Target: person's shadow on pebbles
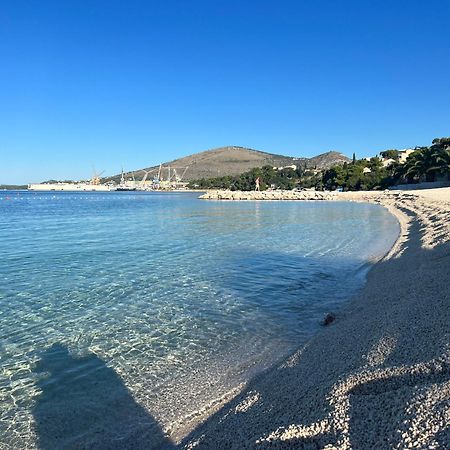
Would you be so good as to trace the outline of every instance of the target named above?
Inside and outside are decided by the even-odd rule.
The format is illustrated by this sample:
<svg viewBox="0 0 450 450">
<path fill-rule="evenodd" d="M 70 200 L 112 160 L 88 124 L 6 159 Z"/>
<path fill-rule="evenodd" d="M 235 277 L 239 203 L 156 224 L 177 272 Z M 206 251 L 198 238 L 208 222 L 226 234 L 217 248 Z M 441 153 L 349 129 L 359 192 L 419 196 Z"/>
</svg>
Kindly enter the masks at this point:
<svg viewBox="0 0 450 450">
<path fill-rule="evenodd" d="M 142 407 L 134 399 L 118 375 L 93 353 L 82 357 L 73 357 L 64 345 L 54 344 L 43 353 L 35 368 L 40 377 L 37 385 L 40 391 L 33 409 L 35 428 L 38 437 L 39 447 L 44 450 L 67 449 L 136 449 L 173 448 L 172 444 L 162 431 L 155 419 Z"/>
</svg>

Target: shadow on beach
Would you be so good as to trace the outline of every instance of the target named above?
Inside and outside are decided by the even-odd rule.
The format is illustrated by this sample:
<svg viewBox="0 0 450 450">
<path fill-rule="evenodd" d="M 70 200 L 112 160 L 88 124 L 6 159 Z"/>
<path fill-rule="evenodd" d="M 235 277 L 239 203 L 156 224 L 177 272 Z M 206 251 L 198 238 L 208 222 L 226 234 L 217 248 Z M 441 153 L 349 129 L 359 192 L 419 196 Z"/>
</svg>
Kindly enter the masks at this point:
<svg viewBox="0 0 450 450">
<path fill-rule="evenodd" d="M 154 418 L 136 402 L 118 375 L 93 353 L 82 357 L 75 357 L 70 354 L 67 347 L 55 343 L 43 353 L 34 370 L 43 376 L 37 385 L 41 392 L 37 399 L 33 412 L 39 448 L 44 450 L 67 449 L 149 449 L 158 448 L 169 449 L 173 447 L 166 437 Z"/>
<path fill-rule="evenodd" d="M 235 449 L 246 448 L 279 448 L 318 449 L 326 446 L 358 449 L 375 448 L 386 449 L 403 447 L 408 442 L 417 442 L 421 439 L 434 439 L 436 448 L 450 448 L 450 437 L 448 429 L 442 428 L 449 402 L 450 364 L 448 360 L 448 325 L 450 321 L 450 294 L 446 280 L 450 275 L 450 244 L 437 242 L 433 248 L 422 248 L 423 230 L 416 220 L 410 226 L 408 239 L 400 248 L 397 257 L 379 262 L 369 274 L 365 288 L 355 301 L 343 307 L 335 323 L 325 329 L 303 347 L 279 364 L 251 380 L 242 392 L 184 438 L 179 447 L 200 449 L 221 448 Z M 431 426 L 441 421 L 440 428 L 435 434 L 429 431 Z M 426 401 L 426 410 L 420 409 Z M 425 440 L 422 448 L 428 448 Z"/>
<path fill-rule="evenodd" d="M 424 435 L 429 422 L 442 420 L 449 401 L 444 389 L 450 382 L 450 366 L 444 355 L 448 346 L 448 324 L 450 320 L 450 296 L 447 281 L 450 271 L 450 243 L 438 244 L 430 250 L 422 247 L 422 230 L 417 222 L 413 222 L 409 230 L 409 238 L 399 250 L 397 257 L 379 262 L 369 274 L 365 288 L 355 301 L 344 307 L 334 323 L 282 362 L 251 380 L 243 391 L 195 429 L 176 446 L 164 434 L 154 418 L 136 403 L 117 374 L 93 354 L 79 359 L 72 357 L 65 346 L 55 345 L 45 352 L 36 370 L 50 375 L 38 383 L 42 392 L 33 410 L 41 448 L 110 449 L 194 448 L 198 449 L 285 448 L 311 449 L 324 448 L 404 448 L 404 434 L 411 441 Z M 449 448 L 449 431 L 441 428 L 433 435 L 437 448 Z M 419 413 L 418 401 L 428 402 L 426 414 Z M 411 422 L 417 428 L 411 432 Z"/>
</svg>

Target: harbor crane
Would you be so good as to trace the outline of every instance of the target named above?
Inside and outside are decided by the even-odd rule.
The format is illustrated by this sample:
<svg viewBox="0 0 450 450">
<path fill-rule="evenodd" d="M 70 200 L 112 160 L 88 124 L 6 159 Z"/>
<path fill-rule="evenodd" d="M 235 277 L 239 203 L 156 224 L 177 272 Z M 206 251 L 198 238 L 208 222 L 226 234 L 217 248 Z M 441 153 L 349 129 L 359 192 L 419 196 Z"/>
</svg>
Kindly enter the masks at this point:
<svg viewBox="0 0 450 450">
<path fill-rule="evenodd" d="M 103 170 L 102 172 L 98 173 L 97 173 L 95 168 L 93 165 L 93 174 L 91 180 L 91 184 L 94 185 L 100 185 L 101 183 L 101 176 L 105 171 Z"/>
<path fill-rule="evenodd" d="M 157 167 L 147 171 L 143 169 L 139 171 L 144 173 L 142 180 L 139 183 L 138 190 L 146 190 L 146 181 L 151 174 L 156 174 L 152 176 L 152 189 L 157 190 L 161 188 L 166 189 L 176 188 L 178 184 L 182 183 L 189 166 L 173 166 L 167 165 L 165 168 L 162 163 Z M 122 176 L 120 185 L 124 185 L 128 183 L 125 179 L 125 174 L 122 168 Z M 130 172 L 133 178 L 133 184 L 137 187 L 135 181 L 134 172 Z M 164 169 L 167 169 L 167 177 L 163 177 Z"/>
<path fill-rule="evenodd" d="M 157 178 L 159 182 L 161 179 L 162 164 L 160 163 L 158 173 L 158 175 Z"/>
<path fill-rule="evenodd" d="M 172 166 L 168 165 L 165 167 L 161 163 L 158 168 L 153 169 L 148 172 L 150 173 L 158 171 L 157 175 L 153 179 L 154 183 L 158 183 L 164 181 L 167 183 L 174 182 L 178 183 L 182 181 L 186 173 L 190 166 Z M 167 169 L 167 177 L 163 176 L 163 169 Z M 182 171 L 180 176 L 178 171 Z"/>
<path fill-rule="evenodd" d="M 145 172 L 145 173 L 140 183 L 140 187 L 143 191 L 145 188 L 145 183 L 149 174 L 149 171 L 142 170 Z"/>
<path fill-rule="evenodd" d="M 168 166 L 168 180 L 166 181 L 171 181 L 180 182 L 182 181 L 189 167 L 189 166 L 178 167 Z M 177 169 L 179 170 L 183 170 L 181 176 L 178 174 Z M 172 175 L 171 173 L 171 168 L 173 171 Z"/>
</svg>

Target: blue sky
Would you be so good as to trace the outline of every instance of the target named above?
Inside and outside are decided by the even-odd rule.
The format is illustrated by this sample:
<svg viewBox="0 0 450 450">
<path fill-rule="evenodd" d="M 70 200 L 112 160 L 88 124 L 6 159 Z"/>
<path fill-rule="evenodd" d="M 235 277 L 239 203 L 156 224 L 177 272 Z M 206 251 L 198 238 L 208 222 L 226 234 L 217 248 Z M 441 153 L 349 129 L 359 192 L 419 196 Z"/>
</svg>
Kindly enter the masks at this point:
<svg viewBox="0 0 450 450">
<path fill-rule="evenodd" d="M 195 0 L 174 1 L 58 0 L 2 0 L 0 6 L 0 183 L 22 183 L 55 178 L 88 178 L 93 166 L 109 175 L 120 171 L 121 165 L 130 170 L 148 166 L 210 148 L 226 145 L 240 145 L 280 154 L 310 156 L 333 149 L 362 157 L 387 149 L 429 144 L 433 137 L 450 136 L 450 1 L 300 0 L 293 1 Z"/>
</svg>

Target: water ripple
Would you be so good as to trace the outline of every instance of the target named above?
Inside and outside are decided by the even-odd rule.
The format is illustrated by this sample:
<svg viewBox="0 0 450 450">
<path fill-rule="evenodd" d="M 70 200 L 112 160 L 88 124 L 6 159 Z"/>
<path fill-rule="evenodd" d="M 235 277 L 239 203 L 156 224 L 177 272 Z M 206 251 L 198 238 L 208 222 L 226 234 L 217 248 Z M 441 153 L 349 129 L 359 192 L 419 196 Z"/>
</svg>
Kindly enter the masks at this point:
<svg viewBox="0 0 450 450">
<path fill-rule="evenodd" d="M 100 370 L 117 383 L 117 393 L 123 394 L 124 385 L 137 403 L 164 427 L 200 409 L 212 398 L 217 398 L 301 343 L 317 329 L 319 319 L 358 289 L 363 282 L 368 258 L 385 252 L 397 235 L 397 223 L 385 210 L 375 205 L 277 202 L 267 204 L 202 202 L 189 194 L 109 194 L 27 193 L 11 196 L 6 202 L 0 193 L 0 236 L 2 255 L 0 275 L 0 432 L 5 448 L 35 448 L 40 421 L 32 411 L 43 413 L 43 393 L 73 385 L 74 381 L 91 385 L 94 372 Z M 40 370 L 42 358 L 72 354 L 66 367 L 52 373 Z M 99 416 L 93 430 L 105 419 Z"/>
</svg>

